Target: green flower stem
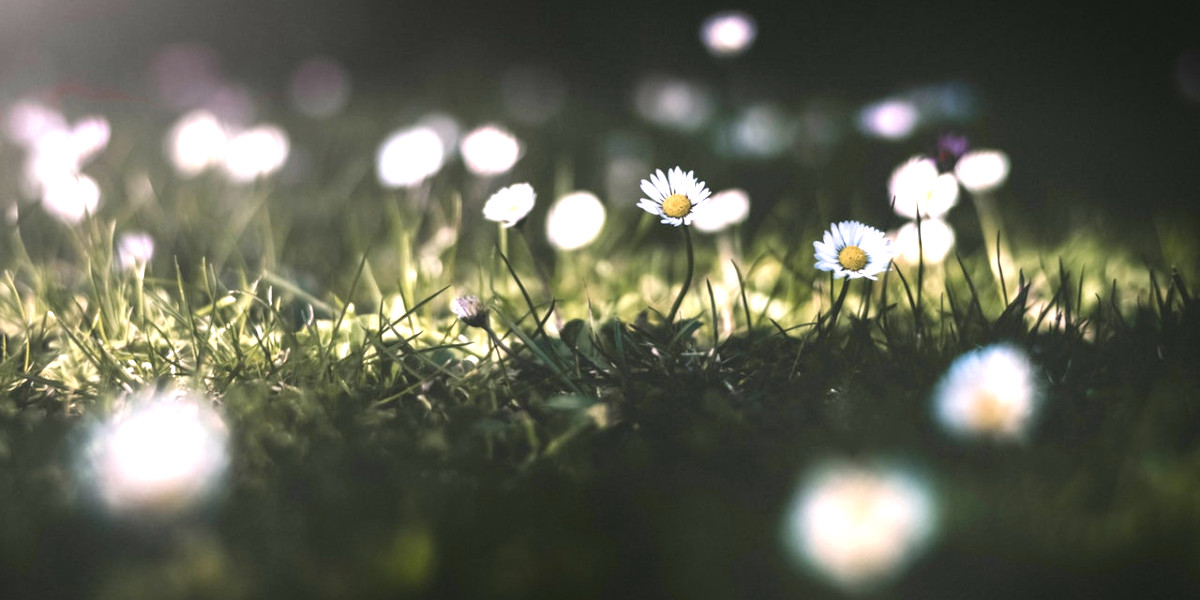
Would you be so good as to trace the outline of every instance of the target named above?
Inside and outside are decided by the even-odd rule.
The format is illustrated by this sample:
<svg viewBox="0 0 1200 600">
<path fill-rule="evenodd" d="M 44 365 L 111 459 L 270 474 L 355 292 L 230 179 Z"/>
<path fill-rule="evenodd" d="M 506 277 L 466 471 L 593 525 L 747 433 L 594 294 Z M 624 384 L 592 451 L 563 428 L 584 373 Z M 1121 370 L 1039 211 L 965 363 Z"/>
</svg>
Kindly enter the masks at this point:
<svg viewBox="0 0 1200 600">
<path fill-rule="evenodd" d="M 850 278 L 844 278 L 841 290 L 830 311 L 827 318 L 827 324 L 822 330 L 822 336 L 828 334 L 834 327 L 848 292 L 851 282 Z"/>
<path fill-rule="evenodd" d="M 541 282 L 547 296 L 553 297 L 553 292 L 552 283 L 549 274 L 544 265 L 539 259 L 527 235 L 524 230 L 524 223 L 516 227 L 534 266 L 536 272 Z"/>
<path fill-rule="evenodd" d="M 673 323 L 675 317 L 690 286 L 693 275 L 694 265 L 694 261 L 693 250 L 689 227 L 685 224 L 682 228 L 684 235 L 686 244 L 687 266 L 687 273 L 681 290 L 674 303 L 666 320 L 669 323 Z"/>
</svg>

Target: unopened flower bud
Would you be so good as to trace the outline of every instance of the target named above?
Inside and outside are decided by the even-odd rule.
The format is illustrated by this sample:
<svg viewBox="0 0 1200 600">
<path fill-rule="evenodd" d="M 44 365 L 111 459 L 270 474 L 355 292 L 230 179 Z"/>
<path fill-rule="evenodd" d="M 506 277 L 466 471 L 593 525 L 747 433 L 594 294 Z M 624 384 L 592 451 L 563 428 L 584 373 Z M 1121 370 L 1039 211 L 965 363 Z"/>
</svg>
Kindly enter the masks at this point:
<svg viewBox="0 0 1200 600">
<path fill-rule="evenodd" d="M 469 326 L 485 328 L 488 323 L 488 311 L 486 307 L 477 296 L 471 295 L 456 298 L 451 304 L 451 310 L 462 322 Z"/>
</svg>

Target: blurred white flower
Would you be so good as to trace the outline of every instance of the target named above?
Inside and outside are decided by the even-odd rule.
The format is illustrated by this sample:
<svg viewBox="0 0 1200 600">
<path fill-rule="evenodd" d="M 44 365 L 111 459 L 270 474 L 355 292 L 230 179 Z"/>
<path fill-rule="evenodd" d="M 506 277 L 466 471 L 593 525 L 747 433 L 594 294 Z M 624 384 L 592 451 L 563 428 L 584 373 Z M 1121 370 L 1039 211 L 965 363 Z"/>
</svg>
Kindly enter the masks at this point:
<svg viewBox="0 0 1200 600">
<path fill-rule="evenodd" d="M 202 110 L 197 110 L 185 114 L 178 119 L 167 134 L 166 145 L 167 155 L 178 174 L 186 178 L 192 177 L 222 162 L 229 142 L 229 136 L 224 125 L 212 113 Z"/>
<path fill-rule="evenodd" d="M 70 132 L 71 143 L 80 163 L 85 162 L 106 147 L 109 141 L 111 133 L 110 124 L 104 117 L 92 115 L 81 119 L 74 124 Z"/>
<path fill-rule="evenodd" d="M 701 38 L 710 53 L 716 56 L 734 56 L 744 53 L 754 43 L 757 33 L 757 25 L 754 19 L 749 14 L 739 11 L 724 11 L 712 15 L 705 20 L 701 27 Z"/>
<path fill-rule="evenodd" d="M 909 137 L 920 120 L 920 112 L 914 104 L 906 100 L 896 99 L 889 99 L 865 106 L 858 114 L 858 123 L 860 131 L 868 135 L 889 140 L 897 140 Z"/>
<path fill-rule="evenodd" d="M 534 207 L 537 194 L 529 183 L 519 183 L 504 188 L 496 192 L 487 200 L 483 209 L 484 217 L 489 220 L 501 223 L 507 228 L 512 227 L 524 219 Z"/>
<path fill-rule="evenodd" d="M 474 175 L 489 176 L 502 174 L 510 170 L 520 158 L 521 145 L 517 138 L 507 131 L 495 125 L 485 125 L 470 132 L 462 139 L 459 150 L 466 166 Z"/>
<path fill-rule="evenodd" d="M 429 127 L 423 126 L 395 131 L 382 142 L 376 154 L 376 167 L 378 179 L 383 186 L 388 188 L 413 187 L 418 185 L 441 169 L 445 158 L 445 147 L 441 138 L 435 130 Z"/>
<path fill-rule="evenodd" d="M 918 264 L 922 254 L 927 264 L 943 262 L 956 241 L 953 229 L 945 221 L 935 218 L 929 218 L 921 221 L 919 238 L 917 226 L 915 221 L 909 222 L 900 228 L 892 237 L 900 260 L 909 264 Z"/>
<path fill-rule="evenodd" d="M 129 270 L 146 265 L 153 257 L 155 246 L 153 238 L 149 234 L 142 232 L 131 232 L 122 234 L 118 240 L 117 251 L 119 263 L 123 269 Z"/>
<path fill-rule="evenodd" d="M 195 505 L 212 491 L 227 465 L 227 428 L 220 416 L 202 400 L 181 394 L 173 394 L 163 398 L 151 397 L 138 400 L 97 430 L 88 448 L 87 466 L 94 480 L 95 491 L 107 509 L 114 513 L 173 514 Z"/>
<path fill-rule="evenodd" d="M 966 353 L 955 360 L 937 384 L 932 397 L 937 419 L 948 432 L 961 437 L 982 436 L 997 438 L 1020 439 L 1027 433 L 1039 404 L 1040 389 L 1035 377 L 1035 369 L 1026 354 L 1017 347 L 1006 344 L 995 344 Z"/>
<path fill-rule="evenodd" d="M 964 188 L 973 193 L 980 193 L 990 191 L 1002 185 L 1007 179 L 1010 168 L 1010 162 L 1008 157 L 1003 151 L 982 149 L 966 152 L 958 161 L 955 167 L 955 175 Z"/>
<path fill-rule="evenodd" d="M 100 190 L 96 181 L 87 175 L 72 173 L 64 173 L 59 176 L 50 178 L 43 182 L 43 190 L 42 201 L 44 209 L 50 214 L 64 223 L 73 224 L 80 222 L 87 215 L 94 214 L 98 208 L 100 197 Z"/>
<path fill-rule="evenodd" d="M 874 280 L 878 274 L 888 271 L 894 252 L 889 241 L 881 231 L 856 221 L 844 221 L 832 225 L 824 234 L 822 240 L 813 243 L 815 251 L 815 268 L 825 271 L 832 271 L 835 278 L 866 278 Z"/>
<path fill-rule="evenodd" d="M 911 158 L 892 172 L 889 181 L 889 201 L 894 203 L 895 213 L 915 220 L 919 210 L 922 217 L 941 217 L 956 205 L 959 193 L 958 182 L 952 174 L 939 174 L 935 161 L 931 158 L 918 155 Z"/>
<path fill-rule="evenodd" d="M 247 183 L 276 172 L 286 163 L 290 148 L 288 136 L 282 128 L 269 124 L 263 124 L 238 133 L 230 138 L 223 157 L 222 165 L 227 178 L 236 183 Z"/>
<path fill-rule="evenodd" d="M 548 213 L 546 223 L 547 238 L 552 245 L 561 250 L 575 250 L 591 244 L 598 236 L 602 230 L 606 219 L 606 211 L 602 202 L 594 194 L 584 191 L 578 191 L 560 197 L 551 207 Z"/>
<path fill-rule="evenodd" d="M 72 196 L 86 203 L 86 189 L 77 185 L 84 164 L 106 147 L 110 136 L 110 125 L 103 116 L 90 116 L 82 118 L 73 126 L 68 125 L 65 119 L 52 110 L 33 103 L 18 104 L 18 108 L 26 114 L 16 116 L 14 128 L 22 130 L 21 136 L 27 149 L 21 183 L 24 191 L 28 196 L 41 196 L 48 209 L 55 216 L 79 214 L 78 202 L 66 200 Z M 46 197 L 52 185 L 55 189 L 49 202 Z M 98 200 L 99 190 L 96 186 L 95 190 Z M 67 217 L 67 222 L 77 222 Z"/>
<path fill-rule="evenodd" d="M 850 464 L 831 464 L 814 471 L 804 483 L 789 508 L 785 520 L 784 539 L 794 558 L 849 592 L 862 591 L 887 580 L 909 564 L 931 539 L 935 528 L 936 508 L 932 493 L 924 482 L 903 470 L 881 466 L 862 466 Z"/>
<path fill-rule="evenodd" d="M 724 190 L 713 195 L 710 201 L 703 211 L 698 211 L 693 221 L 693 225 L 700 231 L 711 233 L 723 230 L 732 225 L 743 222 L 748 216 L 750 208 L 749 196 L 745 190 L 735 188 Z"/>
<path fill-rule="evenodd" d="M 771 158 L 779 155 L 792 146 L 798 129 L 796 122 L 782 109 L 772 104 L 756 104 L 741 110 L 729 124 L 729 140 L 730 148 L 736 155 L 757 158 Z"/>
<path fill-rule="evenodd" d="M 65 131 L 68 127 L 66 118 L 57 111 L 38 102 L 31 100 L 20 100 L 8 108 L 5 115 L 4 129 L 7 136 L 13 141 L 24 146 L 31 146 L 39 139 L 51 131 Z"/>
<path fill-rule="evenodd" d="M 686 132 L 697 132 L 708 122 L 716 108 L 716 103 L 709 91 L 703 87 L 690 81 L 674 77 L 655 75 L 647 75 L 637 85 L 634 95 L 635 108 L 642 118 L 657 125 Z"/>
</svg>

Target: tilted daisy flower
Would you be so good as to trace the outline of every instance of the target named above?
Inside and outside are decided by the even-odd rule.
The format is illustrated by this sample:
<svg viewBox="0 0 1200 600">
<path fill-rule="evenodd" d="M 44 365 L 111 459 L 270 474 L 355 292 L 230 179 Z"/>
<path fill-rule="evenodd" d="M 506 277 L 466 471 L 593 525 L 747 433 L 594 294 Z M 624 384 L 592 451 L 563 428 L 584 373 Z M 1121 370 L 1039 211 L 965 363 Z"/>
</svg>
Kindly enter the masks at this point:
<svg viewBox="0 0 1200 600">
<path fill-rule="evenodd" d="M 513 227 L 526 217 L 532 210 L 535 204 L 536 194 L 532 186 L 527 183 L 520 183 L 509 186 L 498 191 L 489 198 L 483 209 L 484 218 L 501 223 L 507 228 Z"/>
<path fill-rule="evenodd" d="M 833 225 L 824 233 L 823 240 L 814 242 L 816 268 L 825 271 L 832 271 L 835 278 L 860 278 L 864 277 L 874 280 L 876 275 L 888 271 L 890 261 L 894 258 L 895 252 L 890 242 L 881 231 L 856 221 L 844 221 Z"/>
<path fill-rule="evenodd" d="M 690 225 L 698 211 L 703 209 L 710 199 L 711 192 L 703 181 L 698 181 L 692 171 L 684 172 L 677 166 L 664 175 L 661 169 L 652 174 L 648 180 L 641 180 L 641 188 L 647 197 L 640 200 L 638 206 L 647 212 L 662 218 L 661 223 L 675 226 Z"/>
</svg>

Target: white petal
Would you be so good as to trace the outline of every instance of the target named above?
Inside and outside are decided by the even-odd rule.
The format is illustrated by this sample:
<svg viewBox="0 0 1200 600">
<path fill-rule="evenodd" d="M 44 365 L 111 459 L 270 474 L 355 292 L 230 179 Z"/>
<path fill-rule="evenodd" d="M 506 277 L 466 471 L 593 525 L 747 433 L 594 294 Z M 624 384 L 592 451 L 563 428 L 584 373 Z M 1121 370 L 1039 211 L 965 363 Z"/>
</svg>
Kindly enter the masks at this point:
<svg viewBox="0 0 1200 600">
<path fill-rule="evenodd" d="M 654 184 L 647 180 L 641 180 L 641 189 L 646 196 L 650 198 L 656 198 L 661 201 L 662 200 L 657 189 Z"/>
</svg>

